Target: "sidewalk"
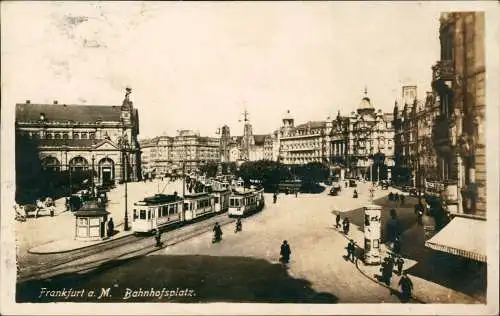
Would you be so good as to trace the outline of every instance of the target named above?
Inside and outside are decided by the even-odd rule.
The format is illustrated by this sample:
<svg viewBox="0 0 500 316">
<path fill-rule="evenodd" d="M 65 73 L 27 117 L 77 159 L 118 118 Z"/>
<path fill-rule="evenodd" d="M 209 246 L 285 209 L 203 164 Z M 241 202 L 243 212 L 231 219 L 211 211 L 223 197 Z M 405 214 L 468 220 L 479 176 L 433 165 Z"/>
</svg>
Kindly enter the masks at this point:
<svg viewBox="0 0 500 316">
<path fill-rule="evenodd" d="M 480 300 L 470 296 L 419 277 L 410 273 L 411 268 L 420 262 L 407 258 L 403 256 L 404 262 L 404 268 L 413 283 L 414 289 L 412 293 L 413 299 L 418 302 L 425 303 L 449 303 L 478 304 L 485 303 Z M 351 228 L 347 237 L 340 230 L 336 231 L 348 240 L 352 238 L 358 247 L 356 251 L 357 255 L 356 265 L 359 271 L 368 278 L 377 283 L 389 289 L 394 293 L 401 294 L 398 284 L 400 277 L 394 272 L 391 282 L 390 287 L 379 281 L 378 277 L 381 275 L 380 269 L 381 265 L 365 265 L 361 257 L 364 245 L 364 232 L 356 225 L 351 223 Z M 381 257 L 382 259 L 388 256 L 390 250 L 387 245 L 381 243 Z M 425 260 L 421 260 L 425 265 Z M 412 246 L 419 247 L 416 244 Z"/>
<path fill-rule="evenodd" d="M 133 231 L 119 231 L 111 237 L 102 240 L 88 241 L 84 241 L 72 239 L 67 239 L 57 240 L 28 249 L 28 253 L 35 254 L 52 254 L 69 252 L 74 250 L 86 248 L 100 244 L 123 238 L 133 234 Z"/>
<path fill-rule="evenodd" d="M 83 242 L 74 240 L 75 228 L 75 217 L 73 213 L 65 210 L 65 198 L 55 200 L 56 206 L 55 216 L 51 217 L 44 214 L 36 219 L 30 216 L 25 222 L 16 222 L 16 236 L 19 255 L 22 256 L 27 253 L 44 253 L 65 252 L 94 245 L 96 242 Z M 129 224 L 132 223 L 133 204 L 146 196 L 161 192 L 172 194 L 175 190 L 182 192 L 182 182 L 170 182 L 157 180 L 152 182 L 136 182 L 128 183 L 128 212 Z M 125 186 L 122 184 L 108 192 L 108 203 L 106 209 L 109 213 L 108 218 L 113 218 L 116 230 L 121 231 L 112 238 L 116 239 L 123 235 L 121 227 L 123 226 L 125 211 Z M 98 243 L 106 242 L 107 240 L 97 242 Z"/>
</svg>

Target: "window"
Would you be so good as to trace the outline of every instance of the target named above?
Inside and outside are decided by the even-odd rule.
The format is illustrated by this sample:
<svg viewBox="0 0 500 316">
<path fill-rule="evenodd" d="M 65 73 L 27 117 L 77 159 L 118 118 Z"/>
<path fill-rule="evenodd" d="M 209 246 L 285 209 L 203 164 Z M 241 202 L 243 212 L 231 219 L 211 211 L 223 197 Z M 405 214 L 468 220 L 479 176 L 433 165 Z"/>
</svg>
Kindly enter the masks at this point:
<svg viewBox="0 0 500 316">
<path fill-rule="evenodd" d="M 95 134 L 96 133 L 93 132 L 89 133 L 89 139 L 95 139 Z"/>
<path fill-rule="evenodd" d="M 80 138 L 79 135 L 80 137 L 79 133 L 75 133 L 77 132 L 73 133 L 73 139 L 79 139 Z"/>
<path fill-rule="evenodd" d="M 46 135 L 46 139 L 53 139 L 53 137 L 52 133 L 47 133 Z"/>
<path fill-rule="evenodd" d="M 81 139 L 87 139 L 88 136 L 87 133 L 83 132 L 85 133 L 81 133 Z"/>
<path fill-rule="evenodd" d="M 144 219 L 142 220 L 146 219 L 146 210 L 142 209 L 140 211 L 140 219 Z"/>
<path fill-rule="evenodd" d="M 63 132 L 63 139 L 68 139 L 69 138 L 69 134 L 65 132 L 64 134 Z"/>
<path fill-rule="evenodd" d="M 136 209 L 133 209 L 133 218 L 134 220 L 138 218 L 137 211 Z"/>
</svg>

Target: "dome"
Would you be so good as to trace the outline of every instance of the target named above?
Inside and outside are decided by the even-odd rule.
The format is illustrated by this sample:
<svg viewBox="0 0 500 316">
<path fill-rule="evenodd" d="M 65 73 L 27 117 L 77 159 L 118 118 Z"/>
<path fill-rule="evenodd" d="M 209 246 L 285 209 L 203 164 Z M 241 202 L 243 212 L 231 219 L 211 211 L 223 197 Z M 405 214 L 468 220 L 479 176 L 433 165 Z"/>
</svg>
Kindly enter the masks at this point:
<svg viewBox="0 0 500 316">
<path fill-rule="evenodd" d="M 361 110 L 369 109 L 370 110 L 374 110 L 374 106 L 371 103 L 371 101 L 369 97 L 367 97 L 367 89 L 365 88 L 364 94 L 366 95 L 362 98 L 361 102 L 358 107 L 358 111 Z"/>
<path fill-rule="evenodd" d="M 293 118 L 290 112 L 290 110 L 287 110 L 283 117 L 283 120 L 293 120 Z"/>
</svg>

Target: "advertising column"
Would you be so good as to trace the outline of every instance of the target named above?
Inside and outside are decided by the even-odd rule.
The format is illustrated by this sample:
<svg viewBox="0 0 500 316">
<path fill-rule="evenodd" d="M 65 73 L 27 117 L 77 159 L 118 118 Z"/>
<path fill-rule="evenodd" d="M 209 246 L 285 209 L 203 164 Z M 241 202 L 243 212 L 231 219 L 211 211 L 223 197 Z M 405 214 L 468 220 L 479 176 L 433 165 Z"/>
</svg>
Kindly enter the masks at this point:
<svg viewBox="0 0 500 316">
<path fill-rule="evenodd" d="M 364 249 L 365 257 L 364 255 L 365 264 L 372 265 L 377 265 L 381 263 L 381 253 L 380 249 L 381 233 L 381 211 L 382 207 L 377 205 L 372 205 L 365 206 L 364 211 L 365 218 L 364 219 L 364 230 L 365 240 Z"/>
</svg>

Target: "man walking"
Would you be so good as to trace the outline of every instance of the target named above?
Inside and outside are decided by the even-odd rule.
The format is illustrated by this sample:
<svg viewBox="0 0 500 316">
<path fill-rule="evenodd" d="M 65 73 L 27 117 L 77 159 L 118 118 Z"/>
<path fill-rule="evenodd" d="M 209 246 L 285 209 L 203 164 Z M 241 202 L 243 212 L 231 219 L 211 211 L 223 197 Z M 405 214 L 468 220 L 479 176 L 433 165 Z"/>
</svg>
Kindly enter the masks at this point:
<svg viewBox="0 0 500 316">
<path fill-rule="evenodd" d="M 280 260 L 281 262 L 286 264 L 289 262 L 291 251 L 290 247 L 287 241 L 288 240 L 284 240 L 281 246 L 280 253 Z"/>
<path fill-rule="evenodd" d="M 396 263 L 398 271 L 398 275 L 402 275 L 403 268 L 404 264 L 404 261 L 402 257 L 400 256 L 396 259 Z"/>
<path fill-rule="evenodd" d="M 347 255 L 349 261 L 354 262 L 355 256 L 355 244 L 353 240 L 351 239 L 348 244 L 347 247 Z"/>
<path fill-rule="evenodd" d="M 340 214 L 341 213 L 337 212 L 336 217 L 336 224 L 335 226 L 337 229 L 340 228 L 340 224 L 341 220 Z"/>
<path fill-rule="evenodd" d="M 399 284 L 401 288 L 402 294 L 401 301 L 406 303 L 406 302 L 410 301 L 411 297 L 411 293 L 413 288 L 413 284 L 409 277 L 407 276 L 406 272 L 403 272 L 403 275 L 399 281 Z"/>
</svg>

